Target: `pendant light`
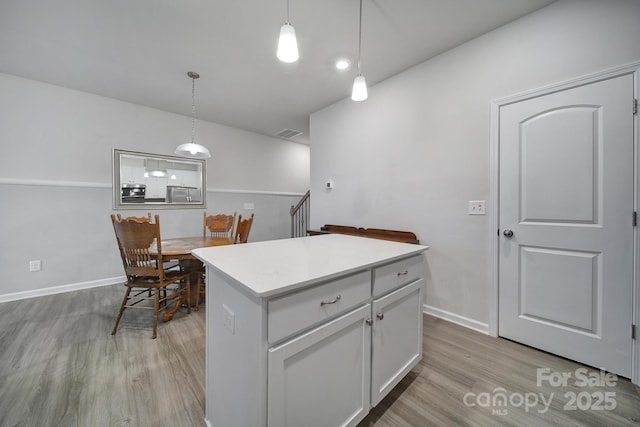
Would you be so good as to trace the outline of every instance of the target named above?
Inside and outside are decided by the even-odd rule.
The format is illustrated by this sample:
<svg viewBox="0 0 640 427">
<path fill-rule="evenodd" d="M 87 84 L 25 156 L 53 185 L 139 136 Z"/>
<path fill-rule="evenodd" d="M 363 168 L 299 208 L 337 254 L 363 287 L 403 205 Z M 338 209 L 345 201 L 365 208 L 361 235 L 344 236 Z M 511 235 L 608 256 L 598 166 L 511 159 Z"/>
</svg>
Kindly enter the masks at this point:
<svg viewBox="0 0 640 427">
<path fill-rule="evenodd" d="M 286 21 L 280 30 L 280 33 L 277 50 L 277 58 L 281 61 L 287 63 L 292 63 L 298 60 L 299 56 L 295 31 L 294 27 L 290 24 L 289 17 L 289 0 L 286 1 Z"/>
<path fill-rule="evenodd" d="M 191 142 L 182 144 L 177 147 L 174 154 L 185 157 L 203 159 L 210 158 L 211 154 L 207 148 L 199 144 L 195 144 L 195 80 L 200 77 L 198 73 L 191 71 L 187 73 L 188 77 L 192 79 L 192 129 Z"/>
<path fill-rule="evenodd" d="M 362 0 L 360 0 L 359 21 L 359 30 L 358 53 L 358 59 L 357 63 L 358 71 L 358 76 L 354 80 L 351 99 L 354 101 L 365 101 L 368 97 L 366 82 L 365 78 L 362 74 L 361 67 L 361 50 L 362 28 Z"/>
<path fill-rule="evenodd" d="M 162 161 L 158 159 L 153 159 L 149 158 L 145 160 L 145 171 L 144 178 L 151 177 L 166 177 L 167 175 L 166 162 Z"/>
</svg>

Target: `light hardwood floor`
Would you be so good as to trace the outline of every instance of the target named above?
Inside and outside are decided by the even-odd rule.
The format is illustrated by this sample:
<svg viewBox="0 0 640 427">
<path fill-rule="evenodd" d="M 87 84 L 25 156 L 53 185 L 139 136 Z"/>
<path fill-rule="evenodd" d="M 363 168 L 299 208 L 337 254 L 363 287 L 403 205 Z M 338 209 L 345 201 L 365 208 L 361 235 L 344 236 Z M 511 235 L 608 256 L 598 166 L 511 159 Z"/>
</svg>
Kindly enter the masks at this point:
<svg viewBox="0 0 640 427">
<path fill-rule="evenodd" d="M 110 333 L 124 290 L 122 286 L 109 286 L 93 289 L 0 304 L 0 426 L 142 426 L 204 426 L 205 366 L 204 354 L 205 310 L 187 315 L 180 310 L 172 322 L 159 324 L 158 339 L 151 340 L 151 320 L 149 312 L 127 310 L 115 338 Z M 361 424 L 361 426 L 548 426 L 563 425 L 606 426 L 640 426 L 640 391 L 627 380 L 619 379 L 614 387 L 576 387 L 572 378 L 566 387 L 536 386 L 536 368 L 544 368 L 573 374 L 583 366 L 503 339 L 496 339 L 429 316 L 424 316 L 424 359 Z M 588 394 L 591 398 L 605 392 L 614 392 L 615 410 L 565 410 L 566 393 L 583 393 L 582 405 Z M 551 406 L 545 413 L 542 402 L 528 410 L 516 406 L 527 393 L 542 394 L 547 401 L 551 396 Z M 495 396 L 500 386 L 513 403 L 506 406 L 484 407 L 482 398 Z"/>
</svg>

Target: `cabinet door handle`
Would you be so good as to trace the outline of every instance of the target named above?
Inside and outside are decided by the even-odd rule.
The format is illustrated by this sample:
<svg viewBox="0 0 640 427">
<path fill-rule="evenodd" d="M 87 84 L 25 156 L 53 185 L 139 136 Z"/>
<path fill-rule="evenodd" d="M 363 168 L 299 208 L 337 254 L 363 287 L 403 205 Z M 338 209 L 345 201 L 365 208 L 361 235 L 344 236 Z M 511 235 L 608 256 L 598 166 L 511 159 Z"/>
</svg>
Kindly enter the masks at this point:
<svg viewBox="0 0 640 427">
<path fill-rule="evenodd" d="M 377 314 L 376 317 L 380 320 L 382 320 L 384 318 L 384 314 L 381 312 Z"/>
<path fill-rule="evenodd" d="M 406 275 L 408 274 L 408 270 L 403 271 L 405 272 L 398 272 L 397 275 L 400 276 Z"/>
<path fill-rule="evenodd" d="M 373 322 L 372 319 L 366 319 L 366 323 L 368 326 L 372 326 Z"/>
<path fill-rule="evenodd" d="M 337 295 L 334 299 L 327 301 L 321 301 L 320 306 L 328 305 L 337 303 L 341 298 L 341 295 Z"/>
</svg>

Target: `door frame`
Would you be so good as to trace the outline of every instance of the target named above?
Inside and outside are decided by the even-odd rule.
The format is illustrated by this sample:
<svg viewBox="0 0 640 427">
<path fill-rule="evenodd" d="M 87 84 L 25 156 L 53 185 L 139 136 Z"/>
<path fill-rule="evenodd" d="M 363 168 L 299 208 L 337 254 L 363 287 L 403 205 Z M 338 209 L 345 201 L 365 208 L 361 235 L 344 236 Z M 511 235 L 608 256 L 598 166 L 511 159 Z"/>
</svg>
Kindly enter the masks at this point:
<svg viewBox="0 0 640 427">
<path fill-rule="evenodd" d="M 497 232 L 499 225 L 499 113 L 502 106 L 576 87 L 624 75 L 633 75 L 634 87 L 634 99 L 639 99 L 640 83 L 640 61 L 613 68 L 592 74 L 491 101 L 490 150 L 490 161 L 489 254 L 488 300 L 489 314 L 488 333 L 494 337 L 498 337 L 499 271 L 499 236 Z M 631 380 L 635 385 L 640 385 L 640 262 L 638 255 L 640 251 L 640 225 L 634 228 L 633 301 L 632 320 L 636 327 L 636 338 L 632 345 L 632 370 Z M 634 123 L 633 135 L 634 141 L 634 211 L 639 212 L 640 202 L 640 141 L 639 122 L 640 112 L 633 117 Z"/>
</svg>

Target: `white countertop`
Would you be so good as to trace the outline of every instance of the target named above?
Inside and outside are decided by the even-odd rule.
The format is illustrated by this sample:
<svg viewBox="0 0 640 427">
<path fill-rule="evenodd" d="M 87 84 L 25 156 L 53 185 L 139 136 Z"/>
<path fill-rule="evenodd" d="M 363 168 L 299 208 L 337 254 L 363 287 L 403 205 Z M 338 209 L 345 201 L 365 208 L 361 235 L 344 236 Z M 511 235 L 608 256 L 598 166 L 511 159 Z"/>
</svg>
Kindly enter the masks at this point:
<svg viewBox="0 0 640 427">
<path fill-rule="evenodd" d="M 360 271 L 376 265 L 418 254 L 428 249 L 426 246 L 336 234 L 328 234 L 316 236 L 203 248 L 192 251 L 195 256 L 213 268 L 232 278 L 258 297 L 269 297 L 352 272 Z"/>
</svg>

